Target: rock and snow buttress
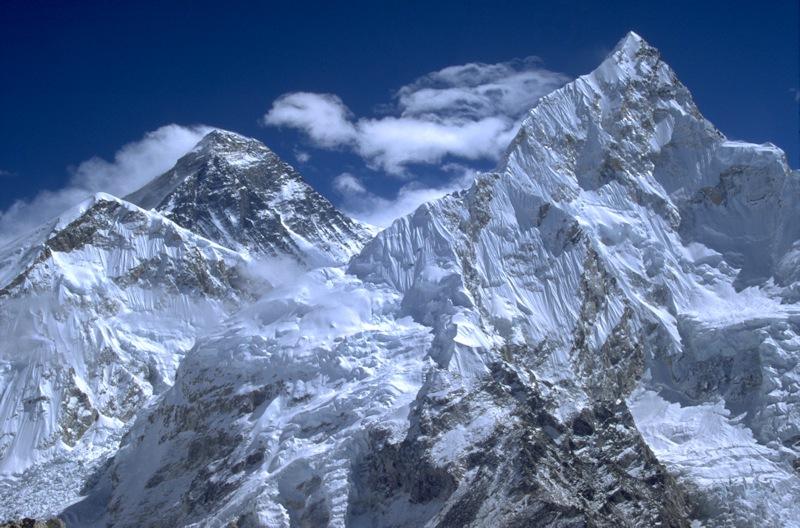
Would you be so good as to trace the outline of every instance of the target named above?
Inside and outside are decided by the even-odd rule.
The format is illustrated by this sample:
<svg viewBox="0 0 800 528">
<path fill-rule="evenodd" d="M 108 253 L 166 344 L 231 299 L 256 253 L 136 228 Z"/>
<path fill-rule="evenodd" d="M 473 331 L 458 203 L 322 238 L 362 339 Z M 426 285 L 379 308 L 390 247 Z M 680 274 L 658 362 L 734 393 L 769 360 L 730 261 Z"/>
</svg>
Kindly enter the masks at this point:
<svg viewBox="0 0 800 528">
<path fill-rule="evenodd" d="M 177 366 L 198 336 L 256 298 L 261 271 L 253 264 L 263 256 L 283 255 L 288 267 L 306 262 L 343 263 L 368 238 L 368 229 L 343 215 L 305 183 L 299 175 L 258 142 L 226 131 L 213 131 L 172 169 L 136 194 L 148 210 L 106 194 L 98 194 L 0 249 L 0 390 L 0 519 L 53 514 L 78 497 L 84 481 L 97 465 L 116 451 L 121 437 L 139 411 L 173 383 Z M 265 218 L 257 239 L 247 239 L 255 221 Z M 203 222 L 209 217 L 229 219 L 217 230 Z M 169 197 L 165 206 L 152 201 L 155 189 Z M 188 217 L 176 212 L 199 210 L 207 216 Z M 232 215 L 231 206 L 241 201 L 241 216 Z M 198 186 L 209 185 L 212 190 L 197 191 Z M 197 192 L 204 196 L 198 205 Z"/>
<path fill-rule="evenodd" d="M 129 198 L 152 212 L 107 197 L 107 201 L 180 234 L 205 256 L 203 268 L 216 294 L 201 299 L 237 307 L 215 312 L 218 324 L 191 338 L 191 348 L 171 356 L 178 370 L 126 418 L 125 436 L 83 480 L 82 498 L 59 513 L 69 526 L 353 526 L 800 526 L 800 365 L 800 238 L 798 177 L 777 147 L 729 141 L 703 118 L 686 89 L 653 47 L 631 32 L 596 70 L 539 100 L 495 171 L 478 176 L 470 188 L 424 205 L 367 241 L 367 229 L 335 213 L 312 216 L 270 211 L 275 204 L 297 207 L 294 182 L 273 193 L 247 167 L 275 167 L 288 178 L 294 174 L 257 143 L 223 131 L 205 139 L 169 172 Z M 120 219 L 102 237 L 135 249 L 136 230 Z M 38 507 L 35 493 L 12 496 L 22 515 Z M 252 254 L 291 256 L 297 266 L 263 259 L 253 271 Z M 112 334 L 124 327 L 117 320 L 91 319 L 87 332 L 106 324 Z M 110 264 L 118 258 L 96 272 L 106 283 L 120 275 Z M 102 246 L 101 238 L 74 236 L 91 251 Z M 58 459 L 36 466 L 59 475 Z M 230 270 L 250 269 L 247 280 L 231 278 Z M 34 485 L 45 494 L 53 483 L 41 478 Z M 92 424 L 75 441 L 99 434 Z M 332 238 L 339 249 L 318 257 Z M 140 284 L 149 267 L 143 266 L 132 284 Z M 134 345 L 125 353 L 149 358 Z M 81 452 L 61 449 L 65 461 Z M 80 388 L 91 403 L 96 392 Z M 167 292 L 160 303 L 177 302 Z"/>
</svg>

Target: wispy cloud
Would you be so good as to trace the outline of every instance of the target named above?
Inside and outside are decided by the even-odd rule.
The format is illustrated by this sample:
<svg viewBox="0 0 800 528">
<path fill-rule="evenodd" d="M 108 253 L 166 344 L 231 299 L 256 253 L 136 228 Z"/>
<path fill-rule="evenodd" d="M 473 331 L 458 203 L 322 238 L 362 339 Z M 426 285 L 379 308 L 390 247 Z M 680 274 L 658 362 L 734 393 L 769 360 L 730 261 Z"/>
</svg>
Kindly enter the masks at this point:
<svg viewBox="0 0 800 528">
<path fill-rule="evenodd" d="M 59 190 L 39 192 L 33 199 L 16 201 L 8 210 L 0 212 L 0 243 L 31 229 L 83 200 L 92 194 L 101 191 L 119 196 L 123 196 L 137 189 L 155 177 L 171 168 L 178 159 L 192 148 L 211 128 L 205 126 L 185 127 L 172 124 L 148 133 L 140 140 L 125 145 L 115 153 L 113 162 L 97 157 L 84 161 L 75 168 L 67 185 Z"/>
<path fill-rule="evenodd" d="M 311 159 L 311 155 L 307 152 L 302 150 L 297 149 L 294 152 L 295 159 L 300 163 L 302 164 L 306 163 Z"/>
<path fill-rule="evenodd" d="M 494 64 L 474 63 L 448 67 L 424 76 L 398 90 L 387 114 L 380 117 L 356 117 L 339 97 L 333 94 L 298 92 L 285 94 L 277 99 L 262 120 L 265 125 L 295 128 L 303 132 L 316 147 L 327 149 L 350 149 L 362 157 L 370 166 L 397 175 L 405 175 L 409 164 L 418 163 L 435 164 L 450 156 L 467 160 L 496 159 L 514 136 L 525 113 L 541 97 L 568 81 L 568 76 L 545 69 L 537 58 L 531 58 Z"/>
<path fill-rule="evenodd" d="M 334 178 L 334 187 L 340 195 L 341 201 L 341 207 L 346 214 L 363 222 L 380 227 L 387 227 L 396 219 L 412 212 L 424 203 L 440 198 L 452 192 L 468 187 L 474 178 L 476 172 L 467 167 L 456 164 L 449 164 L 444 168 L 450 177 L 445 183 L 437 186 L 426 186 L 414 181 L 403 185 L 393 197 L 386 198 L 369 191 L 360 179 L 349 173 L 344 173 Z"/>
<path fill-rule="evenodd" d="M 264 115 L 263 122 L 269 125 L 288 126 L 300 129 L 308 135 L 318 147 L 335 147 L 355 141 L 357 133 L 351 119 L 350 112 L 339 97 L 335 95 L 304 92 L 294 92 L 283 95 L 276 100 L 268 114 Z"/>
<path fill-rule="evenodd" d="M 366 192 L 366 189 L 361 181 L 356 177 L 350 173 L 345 172 L 334 178 L 333 185 L 337 191 L 343 194 L 361 194 Z"/>
<path fill-rule="evenodd" d="M 16 176 L 17 175 L 13 172 L 6 170 L 0 169 L 0 178 L 8 178 Z"/>
</svg>

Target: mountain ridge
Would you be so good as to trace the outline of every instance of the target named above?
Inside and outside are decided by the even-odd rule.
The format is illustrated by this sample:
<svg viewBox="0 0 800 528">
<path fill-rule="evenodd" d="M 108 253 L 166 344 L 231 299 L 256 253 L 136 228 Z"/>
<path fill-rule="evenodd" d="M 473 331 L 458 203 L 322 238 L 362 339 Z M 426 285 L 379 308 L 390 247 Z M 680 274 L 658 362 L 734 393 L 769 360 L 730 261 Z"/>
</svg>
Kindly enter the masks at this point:
<svg viewBox="0 0 800 528">
<path fill-rule="evenodd" d="M 344 227 L 335 214 L 278 233 L 276 241 L 293 233 L 313 242 L 312 229 L 330 221 L 335 244 L 310 258 L 287 243 L 286 259 L 271 260 L 279 242 L 250 234 L 273 224 L 255 222 L 270 197 L 241 201 L 235 192 L 249 175 L 269 195 L 262 177 L 297 182 L 293 170 L 270 158 L 270 150 L 233 133 L 217 131 L 134 198 L 151 208 L 144 217 L 172 216 L 237 248 L 251 240 L 254 250 L 229 253 L 259 265 L 260 283 L 238 307 L 214 313 L 215 323 L 197 333 L 157 397 L 131 417 L 128 432 L 103 466 L 94 466 L 78 501 L 60 511 L 68 526 L 429 526 L 545 525 L 740 526 L 757 521 L 766 526 L 797 526 L 795 507 L 800 498 L 800 276 L 796 272 L 800 256 L 800 176 L 776 147 L 727 140 L 699 111 L 690 94 L 655 48 L 631 31 L 596 69 L 538 100 L 495 170 L 478 176 L 470 187 L 425 204 L 371 238 Z M 233 219 L 221 225 L 180 212 L 203 202 Z M 250 220 L 246 230 L 237 231 L 236 217 Z M 14 502 L 42 500 L 22 493 Z M 241 213 L 244 201 L 257 207 Z"/>
<path fill-rule="evenodd" d="M 533 369 L 557 403 L 554 416 L 567 417 L 592 401 L 627 399 L 635 421 L 641 418 L 646 440 L 672 472 L 683 476 L 683 485 L 704 490 L 692 499 L 700 514 L 733 524 L 760 515 L 776 526 L 790 521 L 795 457 L 780 442 L 791 444 L 796 426 L 793 394 L 797 369 L 793 349 L 797 306 L 783 304 L 794 297 L 794 287 L 780 266 L 763 266 L 768 259 L 793 261 L 798 234 L 794 221 L 798 205 L 797 173 L 789 170 L 784 154 L 775 147 L 728 141 L 697 112 L 688 92 L 652 47 L 630 34 L 598 69 L 541 99 L 529 114 L 497 173 L 479 176 L 471 189 L 427 205 L 381 232 L 351 263 L 350 270 L 365 280 L 393 285 L 405 294 L 406 313 L 440 330 L 437 356 L 441 366 L 466 379 L 481 379 L 498 354 L 513 363 L 494 343 L 499 336 L 525 357 L 524 369 Z M 699 468 L 677 446 L 681 444 L 671 423 L 644 420 L 660 397 L 680 409 L 674 416 L 704 416 L 719 423 L 719 435 L 742 443 L 740 455 L 716 458 L 716 470 Z M 771 483 L 742 486 L 737 497 L 712 472 L 749 478 L 752 472 L 736 463 L 737 457 L 752 457 L 751 467 L 760 467 Z M 725 331 L 736 329 L 740 342 L 723 339 Z M 721 341 L 707 354 L 695 342 L 711 343 Z M 782 501 L 775 501 L 769 486 L 780 486 Z M 745 431 L 733 417 L 745 412 Z M 770 252 L 749 247 L 759 239 Z M 726 402 L 722 409 L 713 406 L 716 397 Z"/>
<path fill-rule="evenodd" d="M 303 182 L 300 176 L 258 141 L 222 130 L 209 133 L 171 170 L 135 194 L 150 210 L 100 191 L 31 232 L 0 248 L 0 327 L 12 337 L 0 349 L 3 382 L 0 409 L 0 471 L 9 482 L 0 486 L 0 497 L 9 509 L 20 503 L 27 492 L 11 482 L 22 479 L 45 495 L 36 499 L 41 509 L 27 513 L 56 513 L 47 509 L 76 495 L 81 484 L 75 482 L 114 450 L 131 417 L 173 382 L 176 367 L 197 336 L 232 313 L 237 304 L 251 302 L 263 281 L 255 263 L 262 259 L 284 257 L 296 262 L 285 266 L 315 266 L 344 260 L 370 233 L 345 217 Z M 302 238 L 285 226 L 283 220 L 254 226 L 264 238 L 255 241 L 242 237 L 242 244 L 213 231 L 217 242 L 179 225 L 168 217 L 175 209 L 199 207 L 176 199 L 176 192 L 196 172 L 182 173 L 182 168 L 201 169 L 210 162 L 256 168 L 255 182 L 271 188 L 278 197 L 275 208 L 294 211 L 313 210 L 321 223 L 326 212 L 331 225 L 310 223 Z M 57 487 L 44 483 L 49 465 L 69 467 L 70 477 Z M 257 245 L 273 236 L 283 243 Z M 297 191 L 287 198 L 280 195 L 293 186 Z M 236 242 L 233 250 L 218 242 Z M 0 508 L 0 517 L 14 513 Z M 163 213 L 156 207 L 166 199 Z M 273 163 L 264 170 L 265 159 Z M 307 199 L 304 209 L 297 204 Z"/>
</svg>

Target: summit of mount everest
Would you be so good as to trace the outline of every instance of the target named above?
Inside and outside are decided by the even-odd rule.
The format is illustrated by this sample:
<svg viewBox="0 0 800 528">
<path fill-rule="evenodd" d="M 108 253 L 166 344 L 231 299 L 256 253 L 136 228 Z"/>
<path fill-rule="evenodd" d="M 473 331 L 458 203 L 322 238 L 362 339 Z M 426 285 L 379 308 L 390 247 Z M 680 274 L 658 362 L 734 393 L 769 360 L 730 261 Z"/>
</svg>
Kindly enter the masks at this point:
<svg viewBox="0 0 800 528">
<path fill-rule="evenodd" d="M 258 141 L 219 129 L 209 133 L 171 169 L 123 199 L 100 193 L 0 249 L 0 492 L 0 519 L 59 517 L 69 527 L 242 527 L 727 526 L 800 526 L 800 196 L 800 177 L 778 147 L 729 140 L 701 115 L 688 90 L 650 44 L 629 32 L 597 69 L 538 100 L 494 171 L 477 175 L 470 187 L 425 204 L 380 232 L 347 217 L 304 182 L 299 173 Z"/>
<path fill-rule="evenodd" d="M 241 251 L 270 256 L 289 255 L 314 265 L 342 265 L 370 238 L 371 230 L 337 211 L 328 201 L 309 186 L 296 171 L 260 142 L 228 131 L 216 130 L 206 135 L 193 150 L 181 158 L 172 169 L 129 196 L 127 200 L 144 208 L 158 211 L 178 224 L 222 245 Z"/>
</svg>

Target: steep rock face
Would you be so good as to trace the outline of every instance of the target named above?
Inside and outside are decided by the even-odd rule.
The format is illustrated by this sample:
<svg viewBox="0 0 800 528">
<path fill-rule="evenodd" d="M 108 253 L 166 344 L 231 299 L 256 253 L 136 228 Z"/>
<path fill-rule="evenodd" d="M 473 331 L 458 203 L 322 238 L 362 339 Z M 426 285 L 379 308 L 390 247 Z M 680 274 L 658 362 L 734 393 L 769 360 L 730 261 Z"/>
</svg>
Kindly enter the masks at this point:
<svg viewBox="0 0 800 528">
<path fill-rule="evenodd" d="M 371 236 L 371 232 L 364 226 L 337 211 L 327 200 L 305 183 L 298 173 L 259 141 L 216 129 L 200 141 L 195 149 L 180 159 L 172 169 L 126 198 L 144 208 L 157 210 L 180 225 L 232 249 L 245 250 L 264 255 L 292 255 L 307 263 L 327 265 L 346 262 Z"/>
<path fill-rule="evenodd" d="M 44 515 L 78 491 L 80 480 L 94 461 L 115 450 L 122 429 L 153 395 L 169 387 L 182 354 L 192 346 L 198 329 L 218 320 L 242 299 L 237 268 L 243 260 L 242 256 L 193 234 L 161 216 L 108 195 L 98 194 L 21 241 L 0 251 L 0 335 L 4 335 L 0 348 L 0 471 L 6 479 L 0 487 L 0 519 L 19 515 Z"/>
<path fill-rule="evenodd" d="M 612 524 L 652 526 L 688 526 L 689 508 L 681 490 L 640 437 L 624 402 L 597 402 L 566 420 L 554 416 L 538 387 L 521 378 L 507 364 L 497 363 L 490 365 L 490 374 L 469 392 L 463 391 L 460 380 L 441 370 L 429 378 L 416 400 L 407 437 L 399 443 L 375 430 L 371 439 L 372 449 L 358 461 L 354 472 L 350 524 L 354 526 L 510 526 L 603 526 Z"/>
<path fill-rule="evenodd" d="M 655 49 L 631 33 L 598 69 L 539 100 L 495 173 L 480 176 L 469 190 L 426 205 L 378 235 L 351 264 L 350 270 L 366 280 L 390 285 L 403 292 L 403 311 L 435 329 L 433 358 L 456 379 L 451 400 L 483 383 L 495 363 L 506 361 L 528 385 L 537 382 L 553 416 L 563 428 L 580 413 L 625 398 L 654 454 L 692 491 L 697 514 L 719 522 L 741 523 L 758 516 L 775 527 L 791 521 L 800 483 L 792 466 L 797 459 L 798 395 L 797 319 L 795 258 L 798 238 L 798 175 L 789 170 L 783 152 L 772 146 L 730 142 L 700 115 L 689 94 Z M 691 448 L 670 420 L 660 423 L 652 406 L 663 409 L 663 418 L 693 413 L 716 419 L 722 440 L 710 441 L 699 428 Z M 705 470 L 699 470 L 699 446 L 708 443 Z M 709 456 L 724 444 L 734 451 Z M 637 434 L 631 435 L 629 447 L 642 443 Z"/>
</svg>

